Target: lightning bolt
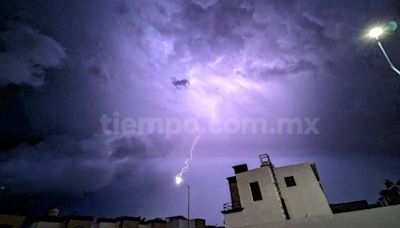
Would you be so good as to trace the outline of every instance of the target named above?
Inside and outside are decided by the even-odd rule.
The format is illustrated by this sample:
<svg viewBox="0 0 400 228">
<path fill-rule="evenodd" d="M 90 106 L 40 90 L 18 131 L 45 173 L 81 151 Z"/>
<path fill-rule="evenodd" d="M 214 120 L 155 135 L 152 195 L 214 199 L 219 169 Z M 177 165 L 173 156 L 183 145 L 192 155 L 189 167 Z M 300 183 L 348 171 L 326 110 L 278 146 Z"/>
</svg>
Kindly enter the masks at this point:
<svg viewBox="0 0 400 228">
<path fill-rule="evenodd" d="M 188 158 L 184 161 L 184 165 L 181 169 L 179 173 L 175 176 L 175 181 L 178 185 L 182 183 L 183 179 L 182 177 L 184 173 L 188 172 L 190 167 L 189 164 L 190 162 L 193 158 L 193 153 L 196 146 L 198 142 L 202 135 L 200 129 L 198 128 L 196 129 L 197 133 L 196 137 L 194 139 L 189 152 L 189 158 Z M 214 102 L 212 105 L 210 119 L 211 120 L 215 119 L 217 114 L 217 102 Z M 190 75 L 189 78 L 190 83 L 194 82 L 192 78 L 192 75 Z"/>
<path fill-rule="evenodd" d="M 198 142 L 201 137 L 201 135 L 200 130 L 197 130 L 197 134 L 196 137 L 195 137 L 189 152 L 189 158 L 186 159 L 184 163 L 185 164 L 184 167 L 183 166 L 181 170 L 176 176 L 176 181 L 179 185 L 180 182 L 182 182 L 182 175 L 188 171 L 189 169 L 189 163 L 193 158 L 193 152 Z"/>
</svg>

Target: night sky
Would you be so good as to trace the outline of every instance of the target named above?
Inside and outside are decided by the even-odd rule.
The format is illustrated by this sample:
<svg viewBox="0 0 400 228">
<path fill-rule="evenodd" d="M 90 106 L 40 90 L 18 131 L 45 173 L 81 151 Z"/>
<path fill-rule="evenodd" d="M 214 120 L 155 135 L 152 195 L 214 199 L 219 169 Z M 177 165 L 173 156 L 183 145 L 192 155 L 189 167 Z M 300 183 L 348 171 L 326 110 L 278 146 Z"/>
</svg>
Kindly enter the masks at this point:
<svg viewBox="0 0 400 228">
<path fill-rule="evenodd" d="M 248 163 L 250 168 L 258 167 L 258 154 L 269 153 L 276 166 L 305 162 L 316 162 L 327 199 L 332 203 L 366 199 L 371 203 L 375 203 L 386 179 L 399 180 L 400 173 L 400 77 L 389 68 L 375 41 L 366 37 L 367 30 L 372 26 L 400 20 L 400 2 L 396 0 L 271 0 L 267 1 L 193 0 L 156 1 L 138 0 L 34 0 L 30 1 L 2 0 L 0 7 L 0 209 L 20 211 L 27 207 L 30 214 L 44 213 L 49 207 L 58 207 L 63 215 L 70 214 L 102 216 L 143 216 L 151 218 L 186 214 L 186 188 L 175 184 L 174 178 L 183 165 L 196 134 L 183 132 L 169 136 L 157 133 L 104 132 L 100 120 L 104 116 L 123 118 L 155 118 L 196 119 L 204 125 L 210 122 L 222 122 L 228 119 L 263 118 L 271 123 L 280 118 L 318 118 L 318 134 L 245 134 L 226 132 L 215 134 L 202 134 L 195 148 L 189 171 L 182 176 L 192 189 L 192 217 L 206 218 L 209 224 L 222 224 L 221 206 L 230 200 L 226 177 L 233 175 L 232 165 Z M 388 31 L 381 39 L 394 63 L 400 65 L 400 31 Z"/>
</svg>

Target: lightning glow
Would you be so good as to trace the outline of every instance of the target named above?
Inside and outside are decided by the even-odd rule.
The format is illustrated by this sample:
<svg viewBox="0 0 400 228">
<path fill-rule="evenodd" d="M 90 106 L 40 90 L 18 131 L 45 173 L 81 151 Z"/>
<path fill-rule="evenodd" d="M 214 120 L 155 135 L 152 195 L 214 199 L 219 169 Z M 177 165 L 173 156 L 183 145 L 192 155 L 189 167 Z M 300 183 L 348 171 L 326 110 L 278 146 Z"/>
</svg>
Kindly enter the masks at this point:
<svg viewBox="0 0 400 228">
<path fill-rule="evenodd" d="M 198 141 L 201 137 L 201 134 L 199 129 L 198 132 L 193 142 L 189 152 L 189 158 L 186 159 L 184 163 L 185 164 L 184 167 L 183 166 L 181 170 L 175 177 L 175 183 L 178 185 L 182 183 L 183 179 L 182 177 L 184 173 L 188 172 L 189 170 L 189 163 L 193 158 L 193 153 L 196 146 L 198 142 Z"/>
<path fill-rule="evenodd" d="M 192 100 L 196 100 L 196 103 L 190 103 L 195 111 L 196 115 L 206 116 L 209 121 L 218 121 L 218 109 L 220 104 L 224 102 L 225 99 L 231 95 L 235 95 L 247 90 L 261 90 L 261 86 L 257 83 L 253 83 L 244 78 L 245 74 L 242 72 L 242 68 L 238 67 L 234 68 L 231 72 L 227 72 L 226 76 L 221 76 L 215 68 L 219 68 L 218 66 L 224 58 L 219 56 L 215 62 L 205 67 L 196 66 L 191 68 L 187 75 L 189 82 L 190 80 L 189 99 Z M 194 150 L 201 136 L 201 132 L 197 129 L 197 134 L 193 142 L 189 152 L 190 156 L 185 160 L 184 165 L 180 171 L 175 177 L 175 184 L 180 185 L 183 181 L 183 174 L 189 171 L 189 164 L 193 157 Z M 206 75 L 209 80 L 205 81 L 199 79 Z"/>
<path fill-rule="evenodd" d="M 178 176 L 176 176 L 175 179 L 176 184 L 179 185 L 181 184 L 183 180 L 182 177 Z"/>
</svg>

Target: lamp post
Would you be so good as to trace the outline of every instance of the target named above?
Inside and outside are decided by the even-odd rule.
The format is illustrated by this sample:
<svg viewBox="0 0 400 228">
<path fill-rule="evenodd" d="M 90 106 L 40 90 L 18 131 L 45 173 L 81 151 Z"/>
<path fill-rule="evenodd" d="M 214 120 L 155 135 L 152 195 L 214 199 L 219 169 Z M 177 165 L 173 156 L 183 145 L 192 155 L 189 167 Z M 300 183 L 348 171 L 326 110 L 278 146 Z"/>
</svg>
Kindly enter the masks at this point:
<svg viewBox="0 0 400 228">
<path fill-rule="evenodd" d="M 4 202 L 3 199 L 4 201 L 4 196 L 3 192 L 5 192 L 6 188 L 5 186 L 1 185 L 0 188 L 0 206 L 2 206 Z"/>
<path fill-rule="evenodd" d="M 190 228 L 190 185 L 186 183 L 183 183 L 186 185 L 187 189 L 187 228 Z M 178 185 L 180 185 L 183 181 L 182 177 L 179 175 L 178 174 L 175 178 L 175 183 Z"/>
<path fill-rule="evenodd" d="M 188 197 L 187 204 L 187 217 L 188 215 L 187 222 L 187 227 L 190 228 L 190 185 L 186 184 L 185 184 L 187 188 Z"/>
<path fill-rule="evenodd" d="M 383 28 L 379 27 L 375 27 L 370 30 L 368 34 L 369 37 L 374 38 L 377 40 L 378 46 L 379 46 L 387 61 L 389 65 L 392 69 L 394 71 L 399 75 L 400 75 L 400 70 L 399 70 L 394 66 L 386 52 L 382 44 L 379 39 L 380 36 L 383 35 L 385 30 Z"/>
</svg>

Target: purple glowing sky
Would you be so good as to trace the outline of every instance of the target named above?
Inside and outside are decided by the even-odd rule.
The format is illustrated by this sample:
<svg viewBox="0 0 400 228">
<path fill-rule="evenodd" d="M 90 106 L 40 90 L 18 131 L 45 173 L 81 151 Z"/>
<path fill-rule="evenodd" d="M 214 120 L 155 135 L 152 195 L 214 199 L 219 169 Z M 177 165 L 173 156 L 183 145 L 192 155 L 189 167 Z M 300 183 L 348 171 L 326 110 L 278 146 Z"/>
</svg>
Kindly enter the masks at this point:
<svg viewBox="0 0 400 228">
<path fill-rule="evenodd" d="M 324 188 L 330 202 L 366 199 L 374 202 L 385 178 L 399 178 L 399 126 L 393 124 L 399 121 L 400 82 L 387 66 L 375 44 L 364 38 L 364 29 L 377 22 L 399 19 L 400 3 L 395 0 L 324 1 L 316 0 L 224 1 L 220 0 L 136 1 L 121 0 L 107 1 L 65 1 L 41 0 L 32 2 L 11 0 L 0 2 L 0 164 L 0 185 L 6 186 L 5 196 L 17 207 L 24 207 L 27 198 L 37 198 L 31 204 L 32 212 L 57 204 L 66 213 L 72 213 L 107 216 L 134 215 L 152 217 L 185 214 L 185 189 L 175 186 L 174 179 L 188 154 L 194 135 L 180 134 L 167 139 L 160 135 L 103 135 L 99 117 L 119 112 L 120 117 L 196 118 L 204 123 L 229 119 L 264 117 L 268 122 L 284 117 L 318 117 L 320 135 L 278 135 L 204 134 L 199 141 L 190 170 L 184 177 L 192 185 L 193 217 L 205 217 L 210 224 L 222 224 L 221 205 L 229 201 L 228 188 L 225 178 L 232 175 L 231 165 L 246 162 L 256 168 L 259 154 L 268 152 L 277 166 L 297 162 L 316 161 Z M 394 61 L 400 59 L 399 36 L 396 31 L 383 40 Z M 171 83 L 172 78 L 191 80 L 188 88 L 176 89 Z"/>
</svg>

